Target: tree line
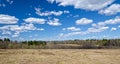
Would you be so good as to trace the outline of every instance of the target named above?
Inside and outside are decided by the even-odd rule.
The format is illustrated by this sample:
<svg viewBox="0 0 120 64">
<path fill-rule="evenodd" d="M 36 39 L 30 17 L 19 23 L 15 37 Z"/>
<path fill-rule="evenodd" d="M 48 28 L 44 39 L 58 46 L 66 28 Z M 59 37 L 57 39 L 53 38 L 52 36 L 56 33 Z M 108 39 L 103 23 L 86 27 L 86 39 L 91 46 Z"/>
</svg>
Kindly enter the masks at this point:
<svg viewBox="0 0 120 64">
<path fill-rule="evenodd" d="M 0 39 L 0 49 L 16 49 L 23 48 L 24 49 L 29 48 L 27 49 L 32 48 L 38 48 L 43 47 L 48 43 L 45 41 L 35 41 L 37 40 L 31 41 L 19 41 L 21 42 L 16 41 L 12 41 L 8 38 L 3 38 L 5 39 Z"/>
<path fill-rule="evenodd" d="M 3 38 L 5 39 L 0 39 L 0 49 L 95 49 L 110 48 L 120 48 L 120 39 L 100 39 L 102 40 L 95 39 L 91 39 L 81 40 L 77 39 L 73 40 L 57 41 L 38 41 L 34 40 L 28 41 L 13 41 L 8 38 Z"/>
</svg>

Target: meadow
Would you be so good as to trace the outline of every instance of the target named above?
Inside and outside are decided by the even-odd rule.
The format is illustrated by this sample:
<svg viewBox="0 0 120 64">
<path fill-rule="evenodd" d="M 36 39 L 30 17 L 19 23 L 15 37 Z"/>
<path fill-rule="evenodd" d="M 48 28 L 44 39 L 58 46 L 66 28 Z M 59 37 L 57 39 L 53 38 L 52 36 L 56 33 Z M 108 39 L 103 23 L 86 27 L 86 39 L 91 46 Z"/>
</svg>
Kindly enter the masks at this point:
<svg viewBox="0 0 120 64">
<path fill-rule="evenodd" d="M 0 64 L 119 64 L 120 62 L 120 49 L 0 49 Z"/>
</svg>

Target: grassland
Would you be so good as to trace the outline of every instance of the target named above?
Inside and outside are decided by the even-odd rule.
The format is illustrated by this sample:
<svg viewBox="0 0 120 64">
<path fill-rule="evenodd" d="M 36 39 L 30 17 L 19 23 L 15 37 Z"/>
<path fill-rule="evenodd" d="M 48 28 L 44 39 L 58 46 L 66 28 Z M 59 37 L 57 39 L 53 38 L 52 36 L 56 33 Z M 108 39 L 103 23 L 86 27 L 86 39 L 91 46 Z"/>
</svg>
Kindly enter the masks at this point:
<svg viewBox="0 0 120 64">
<path fill-rule="evenodd" d="M 120 64 L 120 49 L 0 49 L 0 64 Z"/>
</svg>

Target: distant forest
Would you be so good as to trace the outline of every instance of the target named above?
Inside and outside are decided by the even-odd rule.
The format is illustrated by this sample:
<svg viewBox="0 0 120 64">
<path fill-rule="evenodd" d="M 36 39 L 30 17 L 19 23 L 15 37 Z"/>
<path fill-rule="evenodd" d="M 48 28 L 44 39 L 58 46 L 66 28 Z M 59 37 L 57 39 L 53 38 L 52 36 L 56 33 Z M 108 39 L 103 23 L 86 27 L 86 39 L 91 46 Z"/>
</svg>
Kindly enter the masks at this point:
<svg viewBox="0 0 120 64">
<path fill-rule="evenodd" d="M 35 41 L 37 40 L 29 41 L 19 41 L 21 42 L 16 41 L 12 41 L 8 38 L 3 38 L 5 39 L 0 39 L 0 49 L 115 49 L 120 48 L 120 39 L 103 39 L 99 40 L 97 39 L 93 39 L 79 40 L 78 39 L 72 40 L 58 41 Z"/>
</svg>

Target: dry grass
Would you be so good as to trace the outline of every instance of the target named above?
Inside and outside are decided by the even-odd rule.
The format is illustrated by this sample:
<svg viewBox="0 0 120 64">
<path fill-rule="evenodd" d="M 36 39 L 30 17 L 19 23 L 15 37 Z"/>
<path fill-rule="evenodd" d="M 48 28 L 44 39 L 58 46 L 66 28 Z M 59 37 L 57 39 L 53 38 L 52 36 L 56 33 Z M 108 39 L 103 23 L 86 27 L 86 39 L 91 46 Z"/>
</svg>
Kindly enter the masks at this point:
<svg viewBox="0 0 120 64">
<path fill-rule="evenodd" d="M 12 49 L 2 50 L 1 48 L 0 53 L 0 64 L 120 64 L 120 49 L 98 49 L 100 50 L 96 49 L 88 49 L 90 50 L 86 49 Z"/>
</svg>

